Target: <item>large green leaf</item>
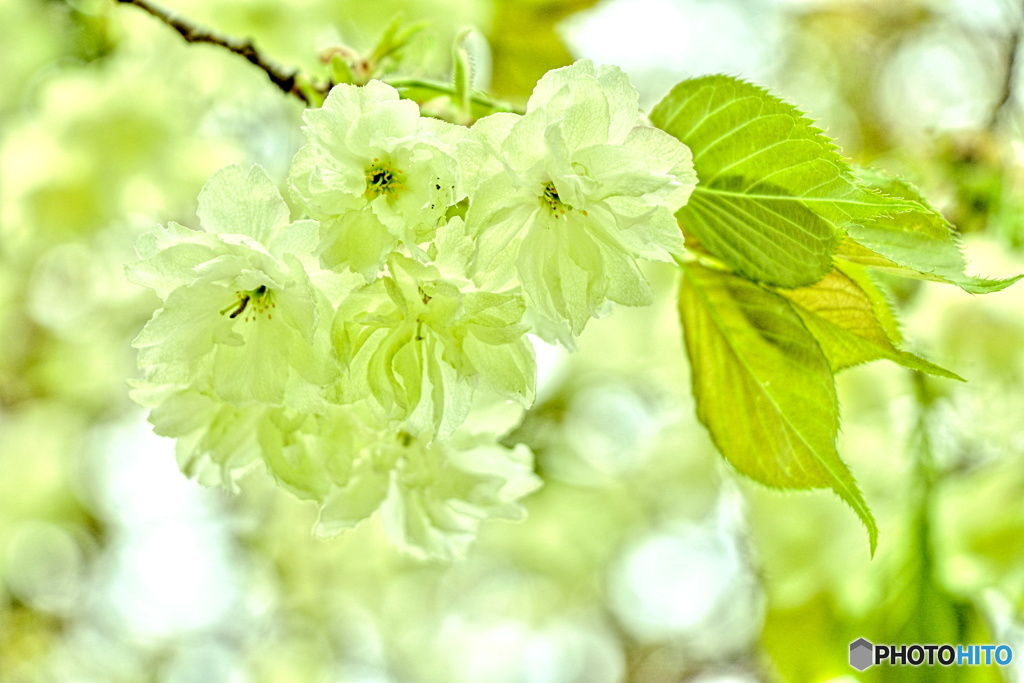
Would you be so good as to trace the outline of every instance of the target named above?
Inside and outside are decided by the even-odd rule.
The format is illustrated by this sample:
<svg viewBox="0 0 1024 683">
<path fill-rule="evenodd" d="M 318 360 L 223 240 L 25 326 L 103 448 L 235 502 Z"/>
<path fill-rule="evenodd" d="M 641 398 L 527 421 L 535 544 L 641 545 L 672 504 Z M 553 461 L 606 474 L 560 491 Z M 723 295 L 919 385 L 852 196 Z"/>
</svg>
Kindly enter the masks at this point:
<svg viewBox="0 0 1024 683">
<path fill-rule="evenodd" d="M 891 196 L 919 204 L 924 209 L 874 217 L 869 220 L 860 220 L 847 227 L 851 240 L 842 245 L 837 255 L 842 259 L 901 275 L 954 284 L 971 293 L 987 293 L 1001 290 L 1020 279 L 1023 275 L 1002 279 L 989 279 L 966 275 L 966 265 L 956 233 L 938 210 L 931 206 L 916 188 L 908 182 L 868 169 L 861 169 L 860 174 L 863 185 Z"/>
<path fill-rule="evenodd" d="M 840 421 L 832 370 L 826 357 L 786 298 L 744 278 L 689 263 L 683 267 L 679 307 L 693 378 L 693 391 L 699 417 L 723 456 L 743 473 L 769 486 L 797 489 L 830 487 L 856 511 L 868 530 L 872 553 L 877 542 L 877 527 L 871 513 L 834 444 Z"/>
<path fill-rule="evenodd" d="M 803 288 L 779 291 L 789 300 L 809 331 L 816 338 L 834 372 L 877 359 L 889 359 L 909 368 L 953 379 L 962 379 L 957 375 L 895 346 L 895 340 L 880 318 L 893 320 L 889 304 L 877 289 L 866 290 L 848 274 L 836 269 L 815 284 Z"/>
<path fill-rule="evenodd" d="M 799 111 L 755 85 L 721 75 L 687 80 L 677 85 L 650 113 L 652 122 L 690 147 L 699 182 L 688 203 L 676 215 L 684 232 L 695 237 L 713 255 L 750 279 L 785 287 L 795 287 L 812 284 L 832 270 L 832 258 L 848 223 L 898 211 L 922 210 L 916 203 L 893 199 L 859 184 L 834 144 Z"/>
</svg>

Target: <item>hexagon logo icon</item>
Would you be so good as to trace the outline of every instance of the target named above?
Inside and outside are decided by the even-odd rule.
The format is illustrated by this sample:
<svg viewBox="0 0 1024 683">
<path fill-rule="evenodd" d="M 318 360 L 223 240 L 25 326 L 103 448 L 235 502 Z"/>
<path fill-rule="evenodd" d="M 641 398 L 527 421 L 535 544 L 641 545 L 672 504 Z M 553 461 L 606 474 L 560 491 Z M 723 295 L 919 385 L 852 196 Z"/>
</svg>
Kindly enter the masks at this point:
<svg viewBox="0 0 1024 683">
<path fill-rule="evenodd" d="M 849 662 L 851 666 L 859 671 L 863 671 L 873 665 L 873 644 L 862 637 L 851 643 L 849 647 Z"/>
</svg>

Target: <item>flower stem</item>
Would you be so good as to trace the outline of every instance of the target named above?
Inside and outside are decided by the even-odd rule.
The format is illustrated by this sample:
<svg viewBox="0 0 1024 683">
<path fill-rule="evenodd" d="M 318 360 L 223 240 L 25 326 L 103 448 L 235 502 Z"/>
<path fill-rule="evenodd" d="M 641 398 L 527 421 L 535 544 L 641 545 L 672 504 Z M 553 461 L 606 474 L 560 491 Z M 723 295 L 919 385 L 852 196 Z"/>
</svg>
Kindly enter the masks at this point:
<svg viewBox="0 0 1024 683">
<path fill-rule="evenodd" d="M 454 86 L 450 84 L 415 78 L 397 78 L 395 79 L 387 79 L 387 83 L 396 88 L 402 96 L 415 101 L 422 100 L 424 95 L 435 96 L 449 96 L 454 97 L 456 94 Z M 470 93 L 469 102 L 476 111 L 483 110 L 488 113 L 502 112 L 524 113 L 518 109 L 507 103 L 489 97 L 479 93 Z"/>
</svg>

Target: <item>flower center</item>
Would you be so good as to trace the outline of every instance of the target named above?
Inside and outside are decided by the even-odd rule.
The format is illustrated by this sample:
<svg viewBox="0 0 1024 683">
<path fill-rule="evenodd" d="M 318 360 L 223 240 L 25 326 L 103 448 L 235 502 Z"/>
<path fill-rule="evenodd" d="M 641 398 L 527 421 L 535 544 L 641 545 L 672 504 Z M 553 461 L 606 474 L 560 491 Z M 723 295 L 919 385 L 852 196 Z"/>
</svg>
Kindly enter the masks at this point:
<svg viewBox="0 0 1024 683">
<path fill-rule="evenodd" d="M 405 173 L 400 169 L 394 168 L 389 162 L 374 158 L 373 162 L 366 170 L 366 189 L 364 195 L 367 199 L 371 200 L 383 195 L 391 199 L 395 198 L 406 188 L 400 178 Z"/>
<path fill-rule="evenodd" d="M 244 320 L 249 321 L 254 320 L 257 316 L 267 313 L 267 320 L 272 319 L 272 313 L 267 312 L 272 308 L 276 308 L 273 291 L 268 289 L 265 285 L 261 285 L 253 290 L 235 292 L 237 300 L 220 311 L 221 316 L 227 314 L 229 318 L 234 319 L 245 313 Z"/>
<path fill-rule="evenodd" d="M 562 217 L 574 208 L 561 200 L 553 183 L 550 181 L 542 185 L 543 191 L 539 197 L 542 207 L 547 208 L 551 215 L 557 219 Z"/>
</svg>

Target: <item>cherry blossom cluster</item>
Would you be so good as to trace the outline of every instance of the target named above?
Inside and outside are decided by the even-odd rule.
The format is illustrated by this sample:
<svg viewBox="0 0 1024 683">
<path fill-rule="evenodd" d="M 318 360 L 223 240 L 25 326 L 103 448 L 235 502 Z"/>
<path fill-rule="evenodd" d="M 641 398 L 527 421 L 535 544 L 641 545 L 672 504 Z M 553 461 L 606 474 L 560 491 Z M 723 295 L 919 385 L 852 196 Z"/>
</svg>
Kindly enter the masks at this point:
<svg viewBox="0 0 1024 683">
<path fill-rule="evenodd" d="M 588 321 L 615 303 L 640 307 L 653 298 L 637 260 L 670 260 L 682 254 L 683 240 L 674 217 L 696 184 L 690 152 L 680 141 L 645 123 L 635 91 L 621 70 L 583 61 L 543 76 L 522 114 L 493 113 L 467 128 L 422 116 L 417 105 L 383 82 L 335 86 L 322 107 L 304 113 L 306 143 L 294 158 L 288 184 L 303 217 L 295 221 L 274 183 L 261 168 L 226 167 L 212 177 L 199 195 L 199 231 L 171 223 L 145 236 L 138 245 L 140 260 L 127 267 L 132 282 L 152 288 L 163 303 L 136 339 L 142 375 L 133 397 L 148 408 L 156 433 L 175 438 L 180 468 L 203 483 L 236 489 L 239 478 L 253 467 L 265 468 L 284 489 L 319 504 L 318 534 L 335 534 L 375 514 L 396 545 L 420 555 L 447 559 L 461 557 L 485 518 L 522 518 L 521 498 L 540 486 L 528 447 L 501 442 L 535 398 L 536 366 L 530 335 L 572 348 Z"/>
</svg>

